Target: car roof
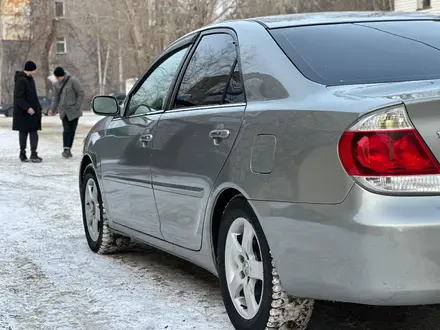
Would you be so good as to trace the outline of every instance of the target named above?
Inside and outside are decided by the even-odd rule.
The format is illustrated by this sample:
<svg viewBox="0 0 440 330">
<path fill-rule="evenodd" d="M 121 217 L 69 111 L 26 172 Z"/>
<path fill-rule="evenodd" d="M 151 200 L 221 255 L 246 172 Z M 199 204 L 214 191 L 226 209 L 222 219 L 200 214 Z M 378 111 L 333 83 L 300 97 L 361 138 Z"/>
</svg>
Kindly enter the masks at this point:
<svg viewBox="0 0 440 330">
<path fill-rule="evenodd" d="M 361 22 L 386 21 L 435 20 L 440 20 L 440 16 L 438 15 L 416 12 L 373 12 L 364 11 L 360 12 L 352 11 L 354 12 L 330 12 L 308 13 L 295 14 L 260 17 L 252 18 L 248 19 L 259 23 L 270 29 L 274 28 L 278 28 L 298 26 L 316 25 Z"/>
<path fill-rule="evenodd" d="M 231 19 L 213 23 L 187 33 L 169 44 L 163 51 L 166 52 L 184 39 L 190 39 L 196 37 L 198 33 L 209 29 L 229 27 L 233 28 L 238 27 L 240 23 L 247 22 L 258 23 L 268 29 L 273 29 L 277 28 L 303 26 L 333 24 L 369 22 L 379 21 L 405 21 L 428 20 L 440 20 L 440 15 L 431 14 L 424 12 L 396 12 L 390 11 L 386 12 L 380 11 L 341 11 L 337 12 L 327 12 L 301 13 L 260 17 L 256 17 L 244 19 Z"/>
</svg>

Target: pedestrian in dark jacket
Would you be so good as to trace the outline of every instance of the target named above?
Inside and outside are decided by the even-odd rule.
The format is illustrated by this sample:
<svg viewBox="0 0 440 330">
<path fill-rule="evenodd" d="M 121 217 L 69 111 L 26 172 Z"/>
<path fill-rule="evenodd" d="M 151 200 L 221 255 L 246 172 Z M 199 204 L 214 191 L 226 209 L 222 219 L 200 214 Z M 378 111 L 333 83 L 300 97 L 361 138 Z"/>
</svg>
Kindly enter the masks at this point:
<svg viewBox="0 0 440 330">
<path fill-rule="evenodd" d="M 23 71 L 16 71 L 14 79 L 15 83 L 14 92 L 14 102 L 13 125 L 12 129 L 19 132 L 20 153 L 19 157 L 22 162 L 28 162 L 28 159 L 26 155 L 27 141 L 29 135 L 30 140 L 31 154 L 30 158 L 31 162 L 35 162 L 39 163 L 43 160 L 37 155 L 38 141 L 39 137 L 38 132 L 41 128 L 42 107 L 41 106 L 37 94 L 35 83 L 33 77 L 37 69 L 36 63 L 29 61 L 25 63 Z"/>
<path fill-rule="evenodd" d="M 79 119 L 82 115 L 82 105 L 84 98 L 84 91 L 78 79 L 66 73 L 64 69 L 58 66 L 54 71 L 54 75 L 57 81 L 53 86 L 53 99 L 49 115 L 52 115 L 58 111 L 63 124 L 63 148 L 62 157 L 67 158 L 72 157 L 71 149 L 73 144 Z"/>
</svg>

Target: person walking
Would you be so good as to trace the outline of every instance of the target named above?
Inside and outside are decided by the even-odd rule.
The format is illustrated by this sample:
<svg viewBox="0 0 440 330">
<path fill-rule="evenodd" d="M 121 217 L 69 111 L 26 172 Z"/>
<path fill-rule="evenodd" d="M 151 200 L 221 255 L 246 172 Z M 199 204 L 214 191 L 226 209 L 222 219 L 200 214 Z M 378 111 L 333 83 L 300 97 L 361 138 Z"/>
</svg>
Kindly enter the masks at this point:
<svg viewBox="0 0 440 330">
<path fill-rule="evenodd" d="M 72 157 L 71 149 L 73 144 L 79 119 L 82 115 L 82 105 L 84 98 L 84 91 L 78 79 L 77 78 L 66 73 L 62 67 L 57 67 L 54 71 L 54 75 L 57 81 L 53 86 L 53 99 L 49 115 L 54 115 L 57 111 L 63 124 L 63 148 L 62 157 L 67 158 Z"/>
<path fill-rule="evenodd" d="M 41 128 L 42 109 L 37 94 L 35 82 L 33 77 L 36 73 L 37 67 L 35 63 L 31 61 L 26 61 L 23 71 L 16 71 L 14 78 L 15 85 L 14 88 L 14 107 L 12 129 L 19 132 L 19 140 L 20 150 L 19 159 L 23 162 L 28 162 L 29 160 L 26 155 L 27 141 L 29 135 L 31 151 L 30 161 L 36 163 L 42 162 L 42 158 L 39 157 L 37 152 L 39 136 L 38 137 L 38 132 Z"/>
</svg>

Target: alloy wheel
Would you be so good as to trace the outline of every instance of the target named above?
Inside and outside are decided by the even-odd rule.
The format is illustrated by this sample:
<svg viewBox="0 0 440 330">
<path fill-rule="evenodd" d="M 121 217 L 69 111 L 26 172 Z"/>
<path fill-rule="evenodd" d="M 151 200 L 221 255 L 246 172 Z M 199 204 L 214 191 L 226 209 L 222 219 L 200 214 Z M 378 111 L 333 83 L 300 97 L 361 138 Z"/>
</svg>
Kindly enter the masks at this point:
<svg viewBox="0 0 440 330">
<path fill-rule="evenodd" d="M 87 182 L 86 186 L 85 197 L 85 206 L 87 226 L 88 232 L 90 237 L 93 241 L 97 241 L 99 237 L 99 224 L 101 220 L 101 213 L 100 204 L 98 198 L 98 191 L 96 183 L 94 179 L 90 178 Z"/>
<path fill-rule="evenodd" d="M 230 227 L 227 235 L 225 251 L 225 269 L 227 284 L 232 301 L 238 313 L 245 319 L 249 320 L 255 317 L 259 310 L 262 302 L 264 283 L 264 278 L 263 263 L 261 249 L 256 233 L 252 225 L 247 219 L 240 217 L 233 221 Z"/>
</svg>

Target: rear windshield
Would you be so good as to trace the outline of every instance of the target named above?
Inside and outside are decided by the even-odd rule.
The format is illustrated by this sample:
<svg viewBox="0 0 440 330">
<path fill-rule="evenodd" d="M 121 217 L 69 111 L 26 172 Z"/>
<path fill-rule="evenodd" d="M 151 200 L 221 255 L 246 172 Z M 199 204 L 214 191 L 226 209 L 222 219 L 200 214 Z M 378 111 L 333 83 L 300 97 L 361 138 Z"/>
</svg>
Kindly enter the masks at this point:
<svg viewBox="0 0 440 330">
<path fill-rule="evenodd" d="M 394 82 L 434 79 L 440 79 L 440 23 L 436 21 L 395 21 L 391 22 L 378 22 L 338 24 L 283 28 L 270 30 L 272 36 L 290 59 L 306 78 L 321 84 L 330 85 L 360 84 Z"/>
</svg>

